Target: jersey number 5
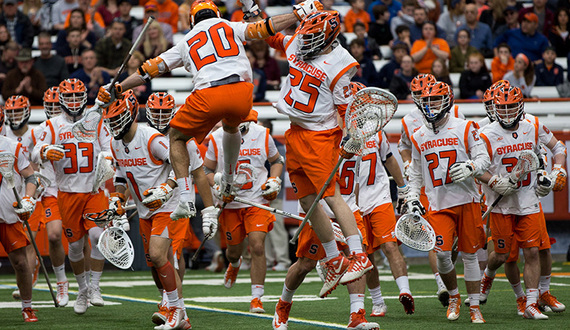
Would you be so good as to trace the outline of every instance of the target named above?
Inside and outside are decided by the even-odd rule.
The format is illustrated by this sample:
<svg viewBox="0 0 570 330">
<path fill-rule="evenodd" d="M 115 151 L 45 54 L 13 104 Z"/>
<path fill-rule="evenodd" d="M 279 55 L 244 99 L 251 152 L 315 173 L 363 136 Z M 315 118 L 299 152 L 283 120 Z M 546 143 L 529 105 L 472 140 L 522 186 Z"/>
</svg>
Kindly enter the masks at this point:
<svg viewBox="0 0 570 330">
<path fill-rule="evenodd" d="M 447 150 L 445 151 L 441 151 L 438 153 L 432 153 L 425 155 L 425 158 L 428 163 L 428 167 L 431 179 L 434 187 L 442 186 L 444 183 L 442 178 L 435 178 L 434 170 L 440 165 L 440 159 L 447 158 L 448 161 L 445 180 L 445 184 L 449 184 L 452 183 L 449 173 L 449 168 L 456 162 L 457 154 L 456 150 Z"/>
<path fill-rule="evenodd" d="M 287 104 L 300 111 L 308 113 L 313 113 L 319 94 L 318 88 L 322 82 L 318 79 L 310 75 L 304 75 L 302 71 L 291 67 L 290 70 L 290 77 L 291 87 L 295 87 L 299 86 L 299 90 L 309 95 L 309 99 L 307 104 L 302 103 L 291 98 L 292 89 L 290 89 L 284 99 Z"/>
<path fill-rule="evenodd" d="M 199 70 L 204 66 L 216 62 L 218 57 L 222 58 L 224 57 L 237 56 L 239 53 L 239 49 L 234 37 L 233 30 L 226 24 L 222 22 L 214 25 L 206 31 L 202 31 L 198 33 L 186 42 L 189 47 L 189 53 L 195 65 L 197 70 Z M 203 57 L 198 53 L 199 49 L 203 47 L 210 39 L 213 44 L 214 50 L 216 54 L 213 53 Z M 224 40 L 222 40 L 222 35 L 224 36 Z"/>
</svg>

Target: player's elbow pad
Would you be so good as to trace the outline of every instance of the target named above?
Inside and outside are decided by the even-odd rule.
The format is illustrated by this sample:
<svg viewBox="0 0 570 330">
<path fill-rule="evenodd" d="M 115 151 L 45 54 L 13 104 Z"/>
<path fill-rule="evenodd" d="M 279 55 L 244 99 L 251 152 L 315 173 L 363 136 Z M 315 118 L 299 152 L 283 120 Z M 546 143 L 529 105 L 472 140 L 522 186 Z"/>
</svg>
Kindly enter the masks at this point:
<svg viewBox="0 0 570 330">
<path fill-rule="evenodd" d="M 153 78 L 167 72 L 168 70 L 167 66 L 163 59 L 159 57 L 155 57 L 146 61 L 139 67 L 137 71 L 139 75 L 144 81 L 149 82 Z"/>
<path fill-rule="evenodd" d="M 553 148 L 551 149 L 553 155 L 555 156 L 559 154 L 566 156 L 567 149 L 566 148 L 565 144 L 560 141 L 557 141 L 557 142 Z"/>
<path fill-rule="evenodd" d="M 265 39 L 276 34 L 276 32 L 274 28 L 273 23 L 271 17 L 263 20 L 248 24 L 246 31 L 246 35 L 248 39 L 253 40 L 258 40 Z"/>
</svg>

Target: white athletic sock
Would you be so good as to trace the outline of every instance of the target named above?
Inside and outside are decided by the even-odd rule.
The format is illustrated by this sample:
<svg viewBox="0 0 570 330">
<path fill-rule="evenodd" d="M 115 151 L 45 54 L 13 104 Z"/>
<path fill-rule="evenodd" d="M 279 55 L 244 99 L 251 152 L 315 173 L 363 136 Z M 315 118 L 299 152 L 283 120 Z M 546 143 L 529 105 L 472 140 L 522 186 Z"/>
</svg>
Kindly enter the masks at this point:
<svg viewBox="0 0 570 330">
<path fill-rule="evenodd" d="M 448 288 L 448 291 L 450 295 L 450 296 L 454 296 L 459 295 L 459 293 L 458 288 L 457 288 L 450 290 Z"/>
<path fill-rule="evenodd" d="M 364 294 L 349 294 L 350 302 L 350 312 L 353 313 L 357 313 L 360 309 L 364 309 Z"/>
<path fill-rule="evenodd" d="M 283 288 L 281 298 L 283 301 L 291 303 L 296 290 L 297 289 L 289 289 L 284 283 Z"/>
<path fill-rule="evenodd" d="M 26 308 L 32 308 L 32 301 L 31 299 L 29 300 L 22 300 L 21 304 L 22 306 L 22 310 Z"/>
<path fill-rule="evenodd" d="M 90 285 L 94 287 L 99 287 L 100 279 L 102 275 L 102 272 L 99 272 L 91 270 L 91 280 Z"/>
<path fill-rule="evenodd" d="M 179 302 L 178 300 L 179 300 L 177 289 L 174 289 L 174 290 L 170 292 L 166 292 L 168 303 L 168 305 L 169 307 L 174 306 L 178 306 Z"/>
<path fill-rule="evenodd" d="M 224 173 L 225 178 L 232 178 L 236 168 L 236 165 L 239 154 L 241 142 L 241 134 L 238 130 L 236 133 L 229 133 L 225 131 L 223 133 L 222 143 L 224 156 Z"/>
<path fill-rule="evenodd" d="M 362 253 L 363 252 L 361 239 L 359 235 L 353 235 L 346 237 L 347 245 L 349 246 L 350 252 L 358 253 Z"/>
<path fill-rule="evenodd" d="M 408 276 L 401 276 L 395 279 L 396 283 L 400 291 L 400 294 L 405 293 L 411 294 L 410 288 L 409 287 L 409 283 Z"/>
<path fill-rule="evenodd" d="M 551 276 L 549 275 L 545 276 L 540 276 L 539 287 L 539 294 L 542 294 L 548 291 L 550 286 Z"/>
<path fill-rule="evenodd" d="M 488 277 L 493 278 L 494 278 L 496 274 L 496 270 L 491 270 L 487 267 L 484 272 Z"/>
<path fill-rule="evenodd" d="M 527 307 L 533 304 L 537 303 L 538 299 L 538 289 L 534 288 L 533 290 L 532 288 L 526 290 L 527 301 L 526 306 Z"/>
<path fill-rule="evenodd" d="M 479 306 L 480 296 L 479 292 L 474 294 L 468 294 L 469 302 L 470 306 Z"/>
<path fill-rule="evenodd" d="M 384 299 L 383 299 L 380 286 L 379 286 L 375 288 L 368 288 L 368 290 L 370 294 L 372 299 L 373 305 L 377 305 L 382 304 L 384 303 Z"/>
<path fill-rule="evenodd" d="M 434 275 L 436 282 L 438 286 L 438 289 L 446 289 L 445 285 L 441 277 L 439 272 L 436 272 Z"/>
<path fill-rule="evenodd" d="M 78 284 L 78 290 L 80 291 L 87 290 L 88 286 L 87 281 L 87 273 L 85 272 L 82 273 L 77 275 L 75 275 L 76 280 Z"/>
<path fill-rule="evenodd" d="M 65 263 L 59 266 L 52 266 L 53 269 L 56 276 L 56 281 L 59 282 L 65 282 L 68 280 L 65 273 Z"/>
<path fill-rule="evenodd" d="M 325 262 L 338 256 L 339 254 L 338 248 L 335 239 L 331 241 L 322 243 L 322 245 L 326 253 Z"/>
<path fill-rule="evenodd" d="M 525 296 L 525 294 L 522 288 L 521 282 L 519 280 L 519 282 L 515 284 L 511 284 L 511 286 L 514 292 L 517 299 Z"/>
<path fill-rule="evenodd" d="M 237 260 L 239 261 L 234 262 L 230 262 L 231 266 L 234 268 L 239 268 L 241 264 L 241 259 L 241 258 Z"/>
<path fill-rule="evenodd" d="M 261 298 L 264 294 L 264 285 L 251 285 L 252 299 L 257 298 L 261 299 Z"/>
</svg>

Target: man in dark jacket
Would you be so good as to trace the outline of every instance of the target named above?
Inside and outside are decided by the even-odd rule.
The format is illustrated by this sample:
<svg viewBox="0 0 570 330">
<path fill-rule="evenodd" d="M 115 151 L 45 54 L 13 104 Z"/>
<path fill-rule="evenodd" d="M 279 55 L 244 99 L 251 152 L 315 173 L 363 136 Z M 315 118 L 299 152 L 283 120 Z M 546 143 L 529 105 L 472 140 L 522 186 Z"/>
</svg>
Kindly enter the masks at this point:
<svg viewBox="0 0 570 330">
<path fill-rule="evenodd" d="M 0 15 L 0 24 L 6 25 L 9 32 L 13 40 L 14 40 L 24 48 L 31 48 L 33 43 L 34 33 L 33 25 L 28 17 L 18 10 L 17 0 L 4 0 L 2 7 L 3 11 Z"/>
<path fill-rule="evenodd" d="M 33 67 L 34 62 L 32 58 L 30 49 L 21 49 L 16 59 L 18 66 L 7 73 L 5 81 L 2 88 L 2 97 L 6 100 L 13 95 L 23 95 L 29 98 L 31 105 L 43 105 L 43 96 L 47 87 L 45 79 L 42 73 Z"/>
<path fill-rule="evenodd" d="M 556 55 L 555 48 L 550 46 L 545 51 L 543 54 L 543 62 L 535 66 L 535 71 L 536 79 L 535 86 L 556 86 L 562 84 L 564 81 L 563 68 L 559 65 L 555 63 Z"/>
</svg>

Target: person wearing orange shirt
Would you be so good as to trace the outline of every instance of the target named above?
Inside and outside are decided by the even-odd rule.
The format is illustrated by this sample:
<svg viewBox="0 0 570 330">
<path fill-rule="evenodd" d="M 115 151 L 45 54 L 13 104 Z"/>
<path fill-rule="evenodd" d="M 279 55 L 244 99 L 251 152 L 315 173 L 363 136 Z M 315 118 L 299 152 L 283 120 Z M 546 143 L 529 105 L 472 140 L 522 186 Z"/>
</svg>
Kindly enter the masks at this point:
<svg viewBox="0 0 570 330">
<path fill-rule="evenodd" d="M 498 55 L 493 58 L 491 65 L 492 81 L 493 83 L 497 81 L 502 79 L 506 72 L 513 70 L 515 61 L 511 54 L 511 49 L 509 45 L 505 43 L 498 44 L 497 51 Z"/>
<path fill-rule="evenodd" d="M 366 27 L 366 31 L 368 31 L 368 25 L 370 21 L 370 15 L 364 10 L 365 6 L 365 0 L 350 0 L 351 9 L 347 13 L 344 20 L 346 32 L 353 32 L 353 27 L 356 22 L 362 22 Z"/>
<path fill-rule="evenodd" d="M 415 63 L 416 70 L 420 73 L 430 73 L 432 64 L 436 58 L 440 58 L 444 60 L 448 59 L 450 54 L 450 50 L 449 46 L 445 40 L 436 37 L 436 25 L 432 22 L 425 22 L 422 27 L 422 38 L 415 41 L 412 46 L 411 55 Z"/>
<path fill-rule="evenodd" d="M 158 10 L 157 21 L 169 24 L 172 28 L 172 33 L 177 33 L 178 31 L 179 10 L 178 6 L 174 1 L 170 0 L 158 0 L 154 1 L 150 1 L 146 3 L 146 7 L 150 4 L 155 4 Z"/>
<path fill-rule="evenodd" d="M 103 18 L 100 13 L 95 10 L 95 8 L 90 6 L 90 0 L 78 0 L 78 8 L 82 9 L 85 14 L 84 15 L 88 30 L 93 32 L 96 36 L 100 38 L 104 35 L 106 26 L 104 22 Z M 70 23 L 71 11 L 67 16 L 64 25 L 65 30 L 69 27 Z"/>
</svg>

